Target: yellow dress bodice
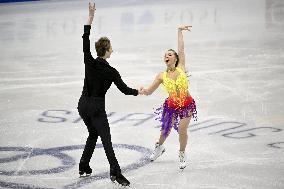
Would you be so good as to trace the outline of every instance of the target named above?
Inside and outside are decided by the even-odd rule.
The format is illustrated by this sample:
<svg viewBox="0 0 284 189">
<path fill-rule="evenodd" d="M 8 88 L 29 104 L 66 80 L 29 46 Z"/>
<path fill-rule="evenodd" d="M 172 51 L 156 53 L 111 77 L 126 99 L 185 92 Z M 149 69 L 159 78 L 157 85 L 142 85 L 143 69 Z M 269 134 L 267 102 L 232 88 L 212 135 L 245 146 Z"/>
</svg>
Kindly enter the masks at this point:
<svg viewBox="0 0 284 189">
<path fill-rule="evenodd" d="M 171 98 L 175 98 L 184 99 L 187 97 L 188 93 L 189 83 L 187 77 L 185 73 L 181 68 L 177 67 L 176 69 L 179 73 L 179 74 L 176 80 L 174 80 L 168 77 L 166 72 L 163 73 L 163 83 L 164 87 L 169 94 L 170 99 Z"/>
</svg>

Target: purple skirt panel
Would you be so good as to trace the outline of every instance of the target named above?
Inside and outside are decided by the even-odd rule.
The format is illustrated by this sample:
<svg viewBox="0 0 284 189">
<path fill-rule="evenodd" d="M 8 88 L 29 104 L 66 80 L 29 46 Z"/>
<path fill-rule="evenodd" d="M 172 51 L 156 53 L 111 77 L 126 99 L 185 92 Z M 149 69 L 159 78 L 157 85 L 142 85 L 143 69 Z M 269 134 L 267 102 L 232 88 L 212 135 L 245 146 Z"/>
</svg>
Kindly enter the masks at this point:
<svg viewBox="0 0 284 189">
<path fill-rule="evenodd" d="M 181 119 L 192 116 L 192 119 L 193 117 L 194 121 L 197 121 L 197 116 L 196 105 L 194 99 L 193 99 L 191 103 L 184 107 L 183 107 L 176 109 L 169 107 L 166 99 L 162 106 L 156 109 L 154 113 L 159 117 L 155 119 L 158 120 L 161 122 L 161 129 L 162 133 L 165 138 L 167 137 L 172 127 L 174 127 L 175 130 L 178 131 L 178 126 Z"/>
</svg>

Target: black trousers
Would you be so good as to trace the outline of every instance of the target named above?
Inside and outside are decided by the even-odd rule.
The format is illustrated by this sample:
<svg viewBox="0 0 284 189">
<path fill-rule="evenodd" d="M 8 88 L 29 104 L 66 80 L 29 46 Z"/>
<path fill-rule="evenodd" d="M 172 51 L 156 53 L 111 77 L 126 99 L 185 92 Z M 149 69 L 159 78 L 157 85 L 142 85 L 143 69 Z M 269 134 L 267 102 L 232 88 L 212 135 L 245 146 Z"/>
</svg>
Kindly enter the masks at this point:
<svg viewBox="0 0 284 189">
<path fill-rule="evenodd" d="M 105 100 L 102 98 L 98 98 L 82 96 L 79 101 L 78 106 L 78 110 L 80 115 L 88 129 L 89 135 L 86 142 L 85 148 L 84 148 L 80 162 L 81 163 L 88 165 L 89 163 L 95 148 L 98 136 L 100 136 L 108 161 L 110 165 L 111 174 L 116 174 L 121 172 L 120 167 L 116 158 L 112 145 L 111 138 L 110 129 L 105 108 Z"/>
</svg>

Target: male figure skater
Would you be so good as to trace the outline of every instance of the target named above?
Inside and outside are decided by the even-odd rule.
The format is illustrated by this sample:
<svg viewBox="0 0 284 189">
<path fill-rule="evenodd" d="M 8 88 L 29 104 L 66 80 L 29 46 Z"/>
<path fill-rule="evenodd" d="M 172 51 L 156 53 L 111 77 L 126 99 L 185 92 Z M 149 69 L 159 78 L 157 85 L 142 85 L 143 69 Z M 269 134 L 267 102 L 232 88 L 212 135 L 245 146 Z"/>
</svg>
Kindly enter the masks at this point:
<svg viewBox="0 0 284 189">
<path fill-rule="evenodd" d="M 105 94 L 113 82 L 117 86 L 120 91 L 126 95 L 131 95 L 136 96 L 142 93 L 142 90 L 138 90 L 130 88 L 124 83 L 118 71 L 114 68 L 110 66 L 106 59 L 109 58 L 113 50 L 110 41 L 107 37 L 101 37 L 95 44 L 97 55 L 96 59 L 93 58 L 90 51 L 90 42 L 89 38 L 91 26 L 93 21 L 95 10 L 95 4 L 89 3 L 89 18 L 87 23 L 84 27 L 83 42 L 83 46 L 85 69 L 85 73 L 84 84 L 82 94 L 78 103 L 78 112 L 87 127 L 89 134 L 79 165 L 79 172 L 80 176 L 88 176 L 92 173 L 92 169 L 90 168 L 89 163 L 95 148 L 98 136 L 100 136 L 110 167 L 110 178 L 113 182 L 115 181 L 124 186 L 130 185 L 130 182 L 121 174 L 121 170 L 117 160 L 112 146 L 110 130 L 106 112 L 105 109 Z"/>
</svg>

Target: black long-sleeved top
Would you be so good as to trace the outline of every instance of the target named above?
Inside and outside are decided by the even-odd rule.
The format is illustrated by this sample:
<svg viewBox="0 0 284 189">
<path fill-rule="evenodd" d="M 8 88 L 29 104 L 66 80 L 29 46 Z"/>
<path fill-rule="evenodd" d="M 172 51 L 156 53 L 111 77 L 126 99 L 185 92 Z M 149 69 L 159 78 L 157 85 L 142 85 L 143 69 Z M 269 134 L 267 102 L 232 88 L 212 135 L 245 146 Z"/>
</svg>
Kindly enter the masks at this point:
<svg viewBox="0 0 284 189">
<path fill-rule="evenodd" d="M 119 73 L 115 68 L 111 67 L 105 59 L 98 57 L 95 60 L 92 56 L 90 50 L 90 42 L 89 38 L 91 26 L 89 25 L 84 25 L 83 43 L 84 60 L 85 66 L 85 76 L 83 89 L 82 94 L 84 96 L 96 97 L 100 97 L 104 98 L 107 91 L 110 87 L 113 81 L 117 87 L 120 91 L 126 95 L 131 95 L 138 96 L 138 90 L 130 88 L 123 82 Z"/>
</svg>

